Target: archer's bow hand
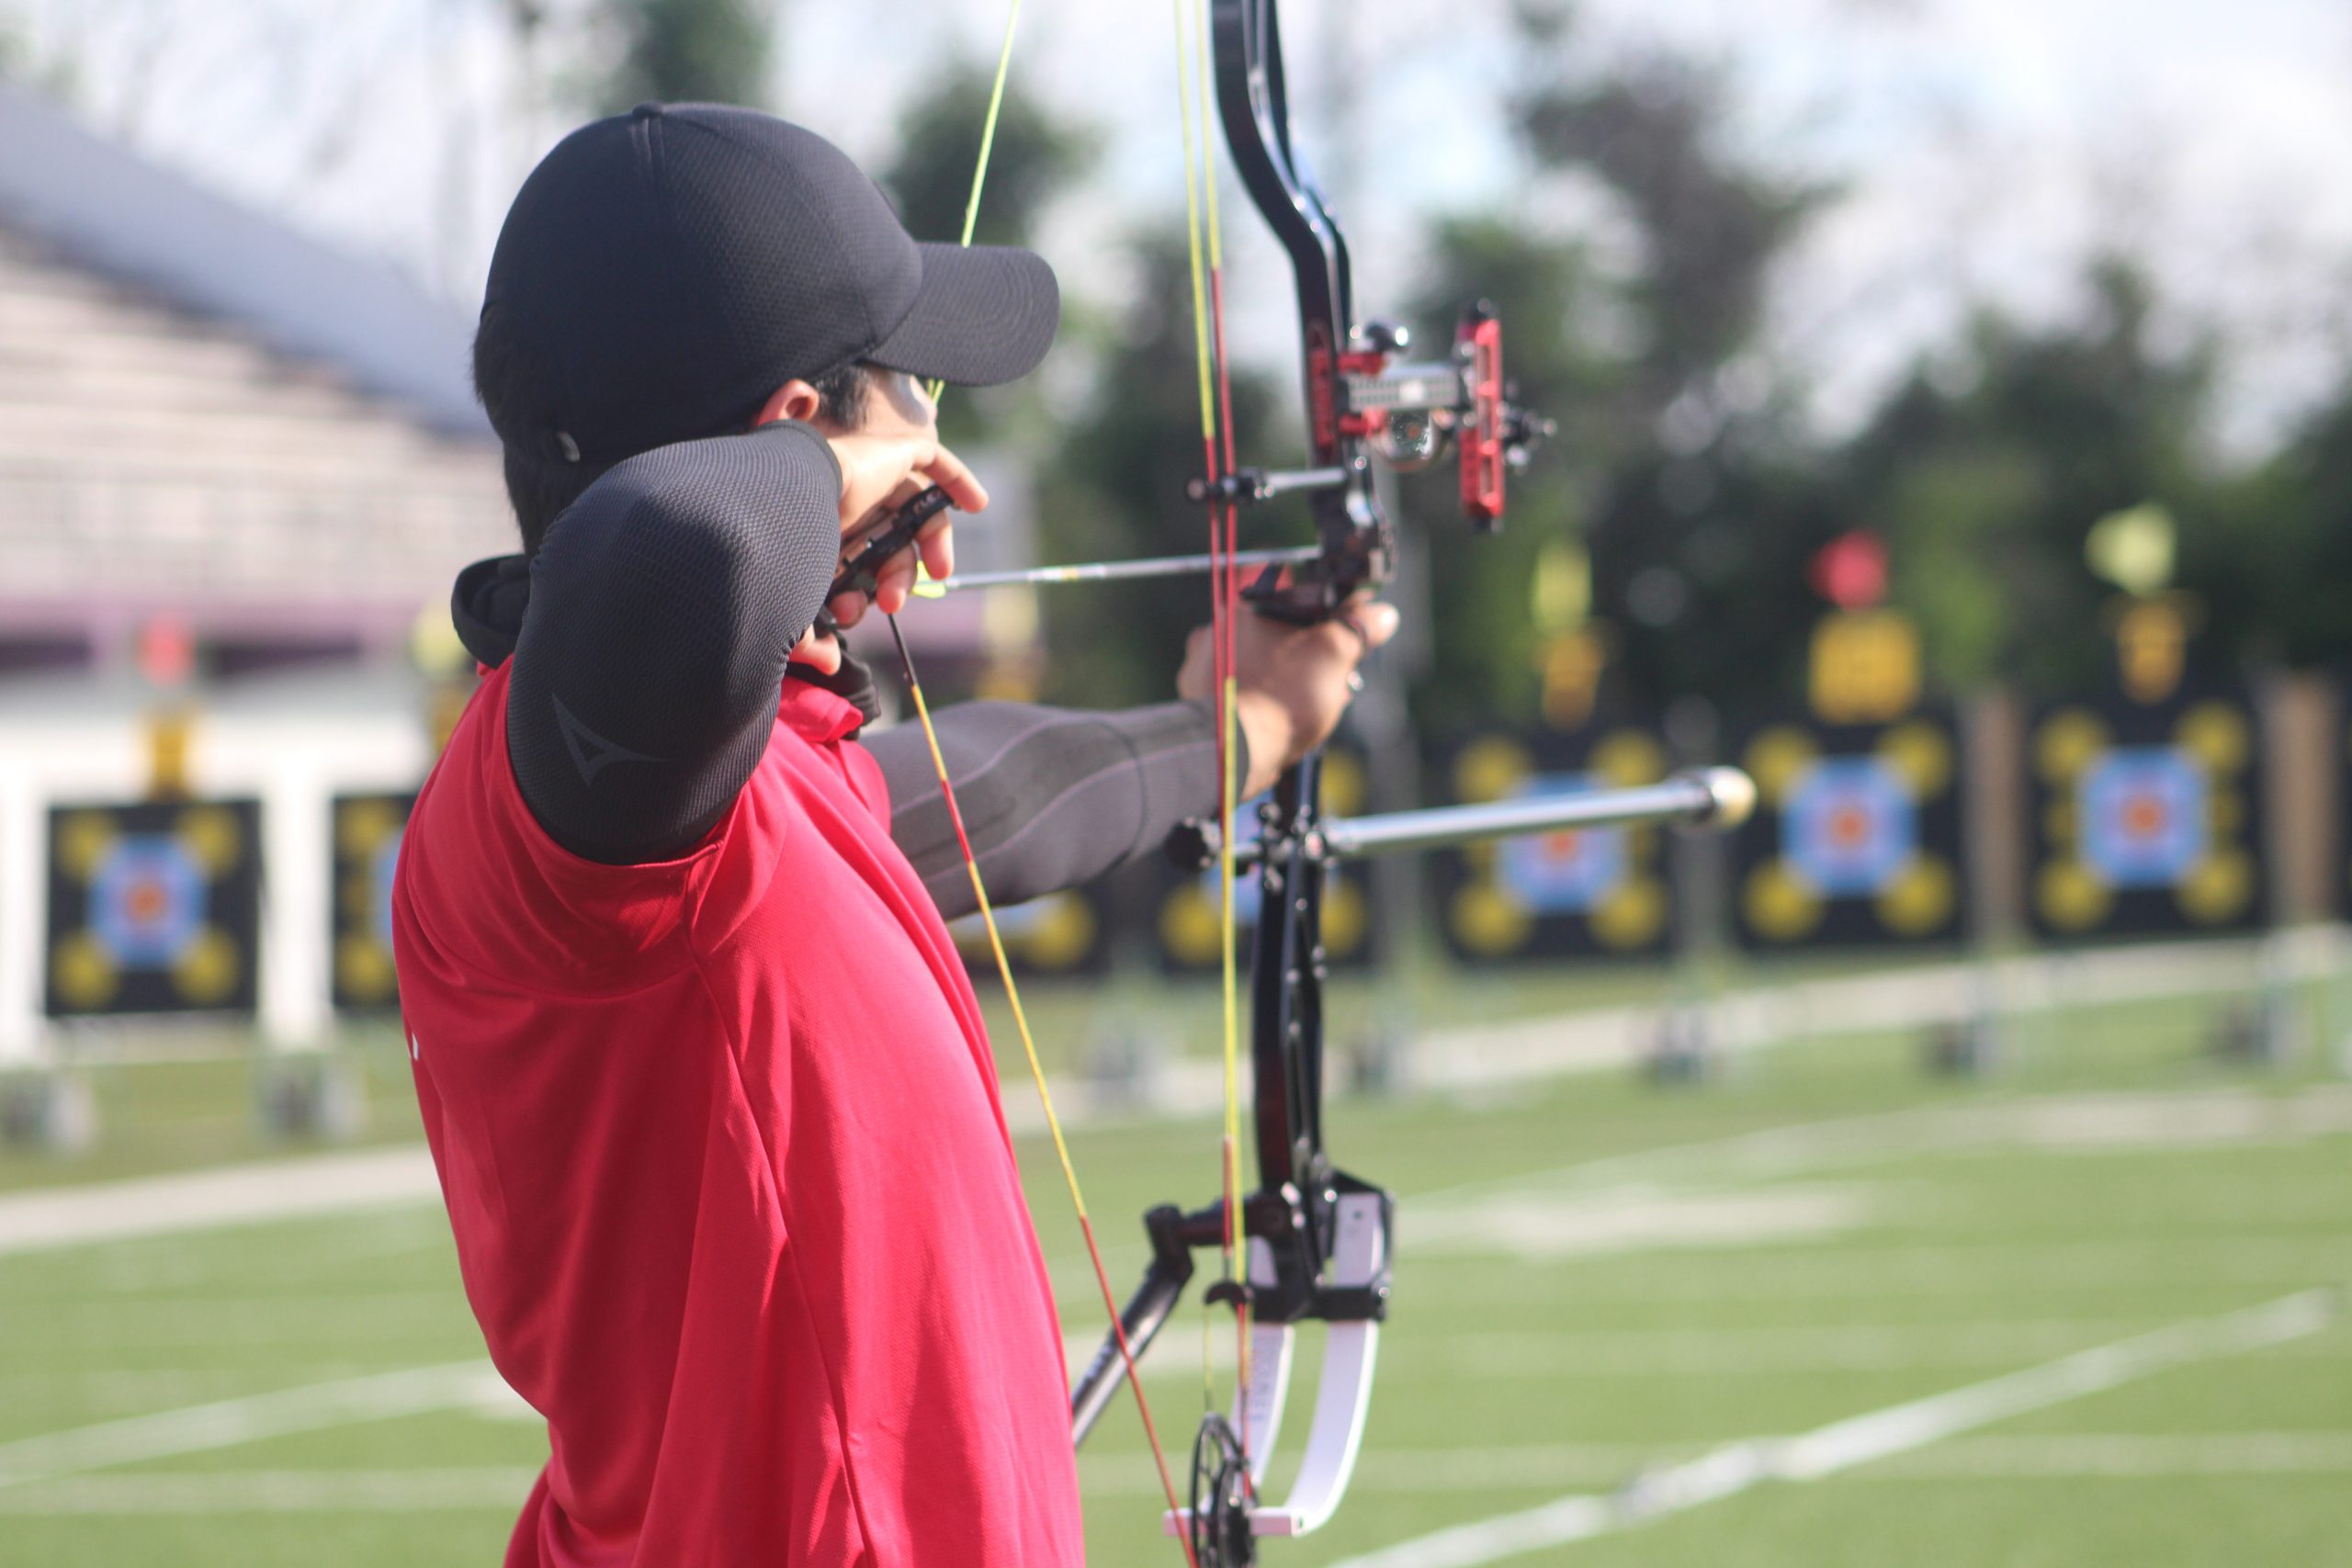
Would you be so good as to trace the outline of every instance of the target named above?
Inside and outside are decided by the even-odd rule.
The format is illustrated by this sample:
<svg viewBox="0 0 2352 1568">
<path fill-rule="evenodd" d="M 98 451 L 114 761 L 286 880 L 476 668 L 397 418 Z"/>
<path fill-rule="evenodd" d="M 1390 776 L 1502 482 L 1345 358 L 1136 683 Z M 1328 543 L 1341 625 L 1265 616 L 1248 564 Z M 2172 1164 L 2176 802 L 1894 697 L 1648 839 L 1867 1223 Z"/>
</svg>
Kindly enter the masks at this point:
<svg viewBox="0 0 2352 1568">
<path fill-rule="evenodd" d="M 1399 622 L 1396 608 L 1360 594 L 1334 617 L 1304 626 L 1260 615 L 1241 615 L 1236 622 L 1236 716 L 1246 739 L 1250 772 L 1240 793 L 1246 798 L 1270 786 L 1280 773 L 1322 744 L 1336 728 L 1360 683 L 1354 679 L 1364 657 L 1394 637 Z M 1177 682 L 1178 695 L 1189 701 L 1215 702 L 1214 649 L 1207 627 L 1193 632 Z"/>
</svg>

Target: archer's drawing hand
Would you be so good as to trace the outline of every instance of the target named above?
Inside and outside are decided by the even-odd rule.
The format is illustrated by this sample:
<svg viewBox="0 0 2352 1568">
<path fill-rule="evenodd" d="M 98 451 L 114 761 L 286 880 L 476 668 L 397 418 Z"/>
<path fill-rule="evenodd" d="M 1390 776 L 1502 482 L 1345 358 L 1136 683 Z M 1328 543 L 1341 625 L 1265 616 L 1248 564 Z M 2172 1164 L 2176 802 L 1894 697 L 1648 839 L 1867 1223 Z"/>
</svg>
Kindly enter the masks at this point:
<svg viewBox="0 0 2352 1568">
<path fill-rule="evenodd" d="M 978 512 L 989 505 L 988 494 L 961 459 L 933 436 L 919 434 L 846 432 L 827 437 L 842 470 L 841 518 L 845 562 L 868 530 L 883 522 L 890 512 L 933 483 L 946 492 L 956 511 Z M 935 579 L 945 579 L 954 570 L 951 511 L 933 519 L 918 536 L 915 548 L 894 557 L 880 567 L 873 598 L 856 593 L 842 593 L 827 605 L 838 625 L 845 628 L 862 620 L 870 604 L 891 615 L 902 608 L 915 583 L 917 560 Z M 790 656 L 830 674 L 838 669 L 842 656 L 837 639 L 812 626 Z"/>
<path fill-rule="evenodd" d="M 1398 614 L 1394 606 L 1374 601 L 1362 594 L 1333 620 L 1304 626 L 1250 614 L 1240 615 L 1236 626 L 1236 719 L 1247 738 L 1250 773 L 1240 790 L 1245 798 L 1271 786 L 1278 774 L 1328 739 L 1354 694 L 1351 681 L 1366 654 L 1387 642 L 1397 630 Z M 1179 695 L 1189 701 L 1214 701 L 1214 650 L 1205 626 L 1192 633 L 1177 683 Z"/>
</svg>

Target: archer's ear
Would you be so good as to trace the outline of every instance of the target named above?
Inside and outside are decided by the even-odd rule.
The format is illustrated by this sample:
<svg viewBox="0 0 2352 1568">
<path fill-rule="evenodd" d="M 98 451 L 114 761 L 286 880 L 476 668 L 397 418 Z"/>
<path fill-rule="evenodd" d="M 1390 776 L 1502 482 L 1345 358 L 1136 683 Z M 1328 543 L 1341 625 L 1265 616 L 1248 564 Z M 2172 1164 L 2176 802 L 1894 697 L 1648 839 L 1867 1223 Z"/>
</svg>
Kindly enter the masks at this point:
<svg viewBox="0 0 2352 1568">
<path fill-rule="evenodd" d="M 796 378 L 780 386 L 764 400 L 752 423 L 753 428 L 784 420 L 808 422 L 813 419 L 822 405 L 822 398 L 808 381 Z"/>
</svg>

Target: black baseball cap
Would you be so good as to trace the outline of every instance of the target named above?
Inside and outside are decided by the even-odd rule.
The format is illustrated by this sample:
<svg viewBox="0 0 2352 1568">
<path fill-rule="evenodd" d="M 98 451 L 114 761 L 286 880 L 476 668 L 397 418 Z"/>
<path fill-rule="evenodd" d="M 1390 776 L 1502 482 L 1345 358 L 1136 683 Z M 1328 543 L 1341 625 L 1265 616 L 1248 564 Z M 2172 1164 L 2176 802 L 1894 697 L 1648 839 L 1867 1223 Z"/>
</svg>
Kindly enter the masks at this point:
<svg viewBox="0 0 2352 1568">
<path fill-rule="evenodd" d="M 546 376 L 547 429 L 498 431 L 508 443 L 537 441 L 597 463 L 740 425 L 785 380 L 819 377 L 857 361 L 961 385 L 990 385 L 1023 377 L 1042 360 L 1058 325 L 1058 288 L 1046 262 L 1023 249 L 917 243 L 908 235 L 883 193 L 842 152 L 813 131 L 752 110 L 726 106 L 648 104 L 574 130 L 548 152 L 525 182 L 504 222 L 492 257 L 483 313 L 503 312 Z"/>
</svg>

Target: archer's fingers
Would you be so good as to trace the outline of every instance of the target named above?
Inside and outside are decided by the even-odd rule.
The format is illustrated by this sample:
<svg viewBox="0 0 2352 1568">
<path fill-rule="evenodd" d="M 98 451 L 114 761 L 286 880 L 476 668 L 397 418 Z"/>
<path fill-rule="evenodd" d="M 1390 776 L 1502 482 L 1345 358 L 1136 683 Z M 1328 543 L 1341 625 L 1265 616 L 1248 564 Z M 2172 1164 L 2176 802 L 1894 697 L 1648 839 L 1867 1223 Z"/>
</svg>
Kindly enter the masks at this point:
<svg viewBox="0 0 2352 1568">
<path fill-rule="evenodd" d="M 813 625 L 797 643 L 788 657 L 788 661 L 807 664 L 828 675 L 835 673 L 840 670 L 842 654 L 839 640 Z"/>
<path fill-rule="evenodd" d="M 1368 652 L 1387 643 L 1396 633 L 1400 625 L 1400 615 L 1394 605 L 1379 602 L 1365 600 L 1354 604 L 1342 613 L 1342 618 L 1361 636 L 1364 650 Z"/>
<path fill-rule="evenodd" d="M 982 512 L 989 504 L 989 495 L 968 468 L 950 448 L 939 444 L 927 454 L 927 460 L 920 457 L 914 466 L 923 476 L 944 491 L 956 509 L 968 513 Z"/>
<path fill-rule="evenodd" d="M 903 607 L 915 583 L 915 562 L 911 553 L 902 552 L 892 557 L 876 570 L 872 604 L 886 615 L 895 615 Z"/>
<path fill-rule="evenodd" d="M 1185 652 L 1177 678 L 1177 691 L 1181 700 L 1199 702 L 1215 700 L 1214 663 L 1210 626 L 1197 626 L 1188 635 Z"/>
<path fill-rule="evenodd" d="M 838 625 L 845 628 L 855 626 L 863 619 L 870 601 L 862 593 L 851 591 L 834 596 L 827 605 Z"/>
<path fill-rule="evenodd" d="M 922 567 L 934 581 L 943 581 L 951 576 L 955 569 L 952 518 L 944 513 L 927 524 L 917 536 L 917 547 Z M 909 558 L 910 589 L 912 581 L 912 558 Z"/>
</svg>

